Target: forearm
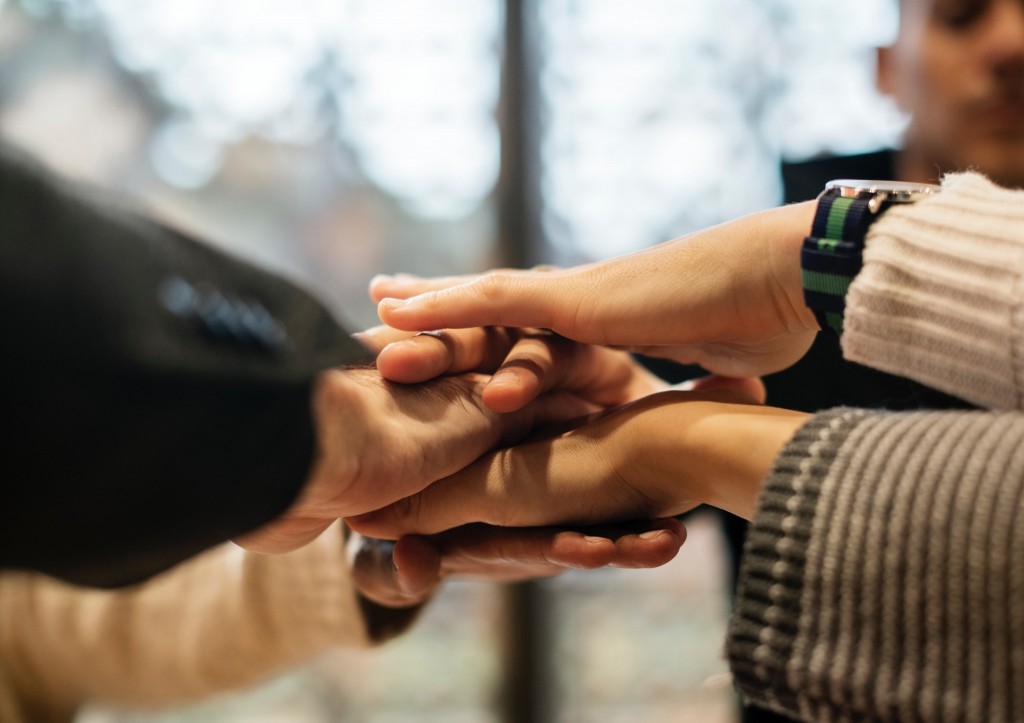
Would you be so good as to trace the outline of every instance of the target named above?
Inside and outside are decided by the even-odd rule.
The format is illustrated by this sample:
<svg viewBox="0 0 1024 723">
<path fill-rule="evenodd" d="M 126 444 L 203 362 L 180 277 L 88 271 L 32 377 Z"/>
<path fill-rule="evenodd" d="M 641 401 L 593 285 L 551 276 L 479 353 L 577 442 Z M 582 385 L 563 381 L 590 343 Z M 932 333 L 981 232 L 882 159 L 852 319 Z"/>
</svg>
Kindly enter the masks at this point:
<svg viewBox="0 0 1024 723">
<path fill-rule="evenodd" d="M 1024 587 L 1024 537 L 1016 520 L 1024 487 L 1024 418 L 1019 414 L 960 413 L 881 414 L 839 410 L 821 414 L 804 426 L 779 457 L 765 485 L 747 543 L 737 605 L 730 631 L 729 654 L 738 685 L 752 701 L 807 719 L 1017 720 L 1024 716 L 1024 699 L 1014 695 L 1024 681 L 1024 664 L 1016 652 L 1024 648 L 1024 610 L 1015 591 Z"/>
<path fill-rule="evenodd" d="M 1024 329 L 1021 295 L 1024 284 L 1024 193 L 998 188 L 977 174 L 947 176 L 942 192 L 922 202 L 891 208 L 871 228 L 864 254 L 864 267 L 850 286 L 842 341 L 845 358 L 888 372 L 901 375 L 989 408 L 1020 409 L 1024 406 Z"/>
<path fill-rule="evenodd" d="M 696 393 L 668 392 L 646 400 L 641 412 L 633 417 L 638 429 L 633 434 L 610 436 L 610 443 L 623 439 L 618 446 L 619 466 L 638 489 L 656 479 L 653 489 L 660 489 L 660 495 L 670 500 L 665 509 L 653 509 L 653 513 L 675 512 L 689 501 L 712 505 L 746 519 L 752 519 L 763 481 L 767 476 L 778 453 L 810 415 L 749 403 L 742 394 L 727 392 Z"/>
<path fill-rule="evenodd" d="M 55 706 L 73 707 L 92 701 L 153 705 L 187 700 L 248 685 L 340 645 L 362 645 L 368 642 L 366 626 L 348 570 L 340 525 L 335 525 L 310 545 L 288 555 L 268 556 L 248 553 L 231 544 L 221 546 L 138 587 L 114 592 L 94 591 L 71 587 L 39 576 L 13 575 L 0 579 L 0 665 L 12 675 L 19 693 L 42 711 Z"/>
<path fill-rule="evenodd" d="M 64 182 L 0 147 L 0 303 L 19 312 L 10 316 L 0 368 L 0 391 L 11 430 L 0 444 L 6 470 L 0 490 L 0 568 L 36 569 L 83 584 L 111 586 L 136 582 L 210 546 L 257 527 L 283 512 L 301 489 L 315 452 L 310 399 L 313 380 L 320 369 L 364 356 L 319 303 L 289 282 L 210 248 L 185 235 Z"/>
</svg>

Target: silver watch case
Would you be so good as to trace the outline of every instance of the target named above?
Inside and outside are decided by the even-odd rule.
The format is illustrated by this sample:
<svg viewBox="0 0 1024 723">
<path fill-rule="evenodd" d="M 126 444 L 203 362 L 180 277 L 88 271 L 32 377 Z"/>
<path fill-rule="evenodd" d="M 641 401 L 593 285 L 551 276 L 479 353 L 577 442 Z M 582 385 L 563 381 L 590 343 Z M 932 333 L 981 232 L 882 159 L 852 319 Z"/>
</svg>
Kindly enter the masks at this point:
<svg viewBox="0 0 1024 723">
<path fill-rule="evenodd" d="M 893 181 L 846 179 L 837 179 L 828 182 L 822 195 L 830 194 L 846 198 L 870 198 L 868 205 L 869 211 L 875 215 L 885 203 L 911 203 L 940 192 L 942 187 L 933 184 Z"/>
</svg>

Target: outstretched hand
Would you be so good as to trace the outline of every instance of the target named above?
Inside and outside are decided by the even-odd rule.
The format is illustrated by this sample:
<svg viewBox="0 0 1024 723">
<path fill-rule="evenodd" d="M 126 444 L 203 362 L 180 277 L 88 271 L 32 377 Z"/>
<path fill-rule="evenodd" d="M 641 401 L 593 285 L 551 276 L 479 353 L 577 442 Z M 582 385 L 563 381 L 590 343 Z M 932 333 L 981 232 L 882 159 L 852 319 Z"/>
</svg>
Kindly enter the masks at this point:
<svg viewBox="0 0 1024 723">
<path fill-rule="evenodd" d="M 370 346 L 381 350 L 377 358 L 377 368 L 385 379 L 401 383 L 420 383 L 440 376 L 470 372 L 493 374 L 482 390 L 482 400 L 491 410 L 507 413 L 521 410 L 543 394 L 555 390 L 570 393 L 601 408 L 618 406 L 667 387 L 665 382 L 644 368 L 629 353 L 600 346 L 577 343 L 546 330 L 499 327 L 477 327 L 414 334 L 379 325 L 362 333 L 358 337 Z"/>
<path fill-rule="evenodd" d="M 758 376 L 788 367 L 806 353 L 818 328 L 813 315 L 803 304 L 799 262 L 799 245 L 810 228 L 815 204 L 807 202 L 759 213 L 627 256 L 565 270 L 541 271 L 499 271 L 475 277 L 421 279 L 407 275 L 377 277 L 370 286 L 382 320 L 391 327 L 412 331 L 497 326 L 544 328 L 576 341 L 618 347 L 688 363 L 696 363 L 714 373 L 729 376 Z"/>
<path fill-rule="evenodd" d="M 727 390 L 695 392 L 669 391 L 650 395 L 623 407 L 596 416 L 592 421 L 562 434 L 494 452 L 456 474 L 386 508 L 348 519 L 351 528 L 375 537 L 396 538 L 406 534 L 431 534 L 472 522 L 514 527 L 560 524 L 592 524 L 605 521 L 675 516 L 706 502 L 748 519 L 752 516 L 761 485 L 780 449 L 806 420 L 808 415 L 762 406 L 744 392 Z"/>
<path fill-rule="evenodd" d="M 534 528 L 516 529 L 476 525 L 468 525 L 433 536 L 410 535 L 396 542 L 364 537 L 354 532 L 348 542 L 348 553 L 356 587 L 368 599 L 387 607 L 409 607 L 426 601 L 444 579 L 455 578 L 499 582 L 508 582 L 556 576 L 570 569 L 593 569 L 602 567 L 647 568 L 660 566 L 674 558 L 686 538 L 685 528 L 675 519 L 664 519 L 579 529 Z"/>
</svg>

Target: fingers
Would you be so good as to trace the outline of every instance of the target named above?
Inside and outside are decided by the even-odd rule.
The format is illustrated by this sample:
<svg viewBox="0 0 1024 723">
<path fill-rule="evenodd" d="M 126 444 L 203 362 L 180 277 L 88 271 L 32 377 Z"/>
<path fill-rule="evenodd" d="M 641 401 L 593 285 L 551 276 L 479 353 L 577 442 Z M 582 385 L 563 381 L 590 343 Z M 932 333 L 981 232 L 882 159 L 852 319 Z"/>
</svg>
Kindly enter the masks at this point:
<svg viewBox="0 0 1024 723">
<path fill-rule="evenodd" d="M 506 413 L 519 410 L 545 392 L 562 385 L 568 369 L 573 368 L 580 346 L 561 337 L 548 333 L 526 334 L 513 347 L 485 387 L 482 393 L 483 402 L 494 411 Z M 577 391 L 572 386 L 566 386 L 566 391 Z"/>
<path fill-rule="evenodd" d="M 427 278 L 405 273 L 400 273 L 392 275 L 380 274 L 371 279 L 369 286 L 369 296 L 375 302 L 379 302 L 385 298 L 407 298 L 425 293 L 444 289 L 469 282 L 478 278 L 484 274 L 451 275 L 447 276 Z M 494 274 L 526 274 L 556 271 L 557 267 L 542 263 L 528 270 L 509 268 L 495 268 L 486 273 Z"/>
<path fill-rule="evenodd" d="M 411 338 L 415 333 L 400 330 L 381 324 L 352 334 L 352 337 L 363 344 L 367 348 L 376 353 L 380 353 L 384 348 L 390 344 Z"/>
<path fill-rule="evenodd" d="M 369 538 L 353 533 L 347 542 L 347 553 L 354 583 L 361 594 L 378 604 L 390 607 L 406 607 L 422 603 L 432 595 L 441 579 L 441 553 L 424 538 L 410 536 L 398 542 Z"/>
<path fill-rule="evenodd" d="M 467 275 L 456 275 L 428 278 L 421 277 L 409 274 L 400 273 L 393 275 L 377 275 L 369 282 L 369 294 L 371 299 L 378 303 L 385 298 L 405 298 L 462 284 L 477 278 L 479 274 Z"/>
<path fill-rule="evenodd" d="M 439 546 L 443 556 L 442 567 L 444 576 L 464 576 L 508 581 L 553 574 L 567 568 L 592 569 L 607 566 L 638 568 L 656 567 L 665 564 L 676 555 L 686 537 L 685 529 L 677 519 L 664 519 L 635 521 L 575 529 L 535 528 L 505 528 L 476 524 L 467 525 L 430 537 L 419 537 Z M 419 536 L 408 536 L 403 541 Z"/>
<path fill-rule="evenodd" d="M 483 390 L 482 399 L 492 410 L 505 413 L 518 410 L 541 395 L 554 390 L 569 392 L 603 408 L 620 405 L 665 388 L 665 383 L 642 367 L 627 353 L 600 346 L 573 342 L 558 335 L 545 333 L 525 336 L 512 348 L 501 367 L 495 372 Z"/>
<path fill-rule="evenodd" d="M 378 369 L 385 378 L 400 383 L 418 383 L 441 375 L 475 371 L 495 374 L 483 390 L 483 401 L 492 410 L 500 412 L 518 411 L 542 393 L 558 385 L 569 367 L 586 374 L 594 373 L 582 365 L 575 364 L 576 346 L 563 338 L 547 332 L 507 329 L 503 327 L 475 327 L 470 329 L 425 332 L 396 341 L 383 349 L 377 359 Z"/>
<path fill-rule="evenodd" d="M 577 531 L 567 531 L 561 541 L 561 549 L 552 553 L 563 564 L 574 567 L 584 567 L 580 546 L 581 540 L 608 539 L 614 543 L 614 552 L 609 565 L 621 568 L 649 568 L 661 566 L 674 558 L 686 539 L 686 529 L 675 517 L 655 520 L 644 520 L 581 528 Z"/>
<path fill-rule="evenodd" d="M 405 384 L 422 382 L 441 375 L 475 371 L 491 373 L 501 364 L 518 337 L 516 332 L 498 327 L 475 327 L 469 329 L 423 332 L 415 335 L 395 330 L 390 336 L 399 337 L 381 350 L 377 359 L 378 371 L 388 380 Z"/>
<path fill-rule="evenodd" d="M 378 604 L 393 607 L 406 607 L 422 603 L 430 597 L 444 577 L 494 582 L 510 582 L 555 576 L 569 569 L 595 569 L 607 566 L 623 568 L 652 568 L 666 564 L 675 557 L 686 538 L 686 530 L 678 520 L 669 518 L 635 521 L 575 529 L 537 528 L 501 528 L 478 524 L 467 525 L 433 536 L 408 535 L 395 542 L 365 537 L 353 532 L 349 539 L 347 550 L 354 581 L 361 594 Z"/>
<path fill-rule="evenodd" d="M 563 332 L 570 326 L 581 297 L 572 287 L 578 275 L 571 272 L 492 272 L 463 283 L 415 295 L 405 294 L 402 298 L 382 297 L 378 303 L 378 313 L 382 321 L 393 327 L 410 331 L 497 325 L 503 326 L 551 328 Z"/>
<path fill-rule="evenodd" d="M 520 410 L 542 394 L 556 388 L 574 393 L 602 407 L 621 404 L 657 390 L 665 386 L 657 378 L 642 368 L 626 353 L 598 346 L 576 344 L 552 332 L 489 327 L 428 332 L 410 336 L 405 332 L 390 331 L 391 335 L 408 335 L 383 348 L 377 359 L 378 369 L 385 378 L 401 383 L 418 383 L 440 375 L 476 371 L 494 374 L 482 391 L 483 402 L 494 411 L 505 413 Z"/>
</svg>

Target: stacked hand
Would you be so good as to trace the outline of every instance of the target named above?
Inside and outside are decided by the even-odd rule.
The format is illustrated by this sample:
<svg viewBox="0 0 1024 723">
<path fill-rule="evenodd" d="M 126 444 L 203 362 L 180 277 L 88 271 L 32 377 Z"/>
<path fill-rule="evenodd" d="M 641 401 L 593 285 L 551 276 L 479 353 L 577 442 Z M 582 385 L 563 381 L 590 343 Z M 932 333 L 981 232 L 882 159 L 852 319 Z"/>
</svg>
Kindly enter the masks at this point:
<svg viewBox="0 0 1024 723">
<path fill-rule="evenodd" d="M 356 585 L 362 594 L 378 604 L 393 607 L 413 606 L 427 600 L 443 580 L 451 577 L 499 582 L 510 582 L 556 576 L 570 569 L 592 569 L 611 565 L 623 568 L 643 568 L 663 565 L 674 557 L 685 540 L 685 529 L 676 519 L 663 519 L 577 529 L 545 528 L 500 528 L 481 524 L 464 526 L 431 536 L 408 535 L 395 542 L 353 534 L 349 542 L 349 556 Z"/>
<path fill-rule="evenodd" d="M 423 279 L 409 276 L 379 277 L 371 284 L 371 296 L 379 302 L 379 317 L 391 327 L 412 331 L 485 326 L 542 327 L 579 342 L 614 346 L 699 365 L 714 373 L 729 376 L 758 376 L 788 367 L 808 350 L 818 326 L 812 314 L 803 304 L 799 259 L 800 246 L 811 225 L 814 202 L 762 212 L 628 256 L 565 270 L 543 271 L 501 271 L 474 277 Z M 499 371 L 492 385 L 503 379 Z"/>
<path fill-rule="evenodd" d="M 388 325 L 363 334 L 364 343 L 380 351 L 376 371 L 326 373 L 314 404 L 321 452 L 305 491 L 286 516 L 245 541 L 251 548 L 278 551 L 304 544 L 339 516 L 368 536 L 402 538 L 393 549 L 377 541 L 358 541 L 354 558 L 359 584 L 370 597 L 393 604 L 422 600 L 442 577 L 463 572 L 504 579 L 553 574 L 566 567 L 660 564 L 682 544 L 682 530 L 674 522 L 645 523 L 659 534 L 590 535 L 537 526 L 670 517 L 705 502 L 750 517 L 761 482 L 778 451 L 805 419 L 804 415 L 763 407 L 763 388 L 758 381 L 711 379 L 692 392 L 673 390 L 635 364 L 624 348 L 698 364 L 718 374 L 749 377 L 785 368 L 806 353 L 818 326 L 802 301 L 797 253 L 814 207 L 804 204 L 759 214 L 630 256 L 563 271 L 503 271 L 472 278 L 379 277 L 370 288 Z"/>
<path fill-rule="evenodd" d="M 801 204 L 745 218 L 641 253 L 563 271 L 499 271 L 477 277 L 422 279 L 409 276 L 378 277 L 370 287 L 383 321 L 407 330 L 449 329 L 393 344 L 383 350 L 378 364 L 386 377 L 408 382 L 496 363 L 485 335 L 505 334 L 494 325 L 521 326 L 528 341 L 496 346 L 506 355 L 482 393 L 491 409 L 514 411 L 543 391 L 562 387 L 566 371 L 584 363 L 592 372 L 577 394 L 606 409 L 586 423 L 557 435 L 493 452 L 462 471 L 386 508 L 349 519 L 354 528 L 379 537 L 435 533 L 474 521 L 509 527 L 669 516 L 706 502 L 750 518 L 762 481 L 779 451 L 807 416 L 762 406 L 764 389 L 752 382 L 731 382 L 740 390 L 660 391 L 609 345 L 699 364 L 721 375 L 758 375 L 788 367 L 807 351 L 818 325 L 803 303 L 798 258 L 800 244 L 809 226 L 814 204 Z M 453 338 L 453 327 L 477 337 L 463 349 Z M 603 386 L 595 380 L 610 380 L 611 394 L 595 394 Z M 566 338 L 598 346 L 570 345 Z"/>
<path fill-rule="evenodd" d="M 336 519 L 379 508 L 414 493 L 468 465 L 493 448 L 509 444 L 548 424 L 560 424 L 665 385 L 637 366 L 623 353 L 604 349 L 592 354 L 545 333 L 470 330 L 420 337 L 379 326 L 358 336 L 374 351 L 390 345 L 380 364 L 408 382 L 445 374 L 443 378 L 415 386 L 391 383 L 373 369 L 335 370 L 323 374 L 313 403 L 320 453 L 301 496 L 283 517 L 236 542 L 254 551 L 285 552 L 311 541 Z M 477 524 L 430 537 L 410 536 L 394 544 L 353 535 L 350 546 L 355 584 L 365 596 L 384 605 L 405 606 L 423 602 L 443 579 L 453 576 L 506 581 L 552 576 L 572 568 L 660 566 L 675 556 L 686 535 L 676 520 L 649 520 L 596 528 L 502 529 Z M 549 373 L 543 386 L 494 397 L 516 409 L 501 415 L 484 404 L 481 392 L 495 366 L 511 354 L 538 360 Z M 593 359 L 602 360 L 594 364 L 576 364 Z M 547 393 L 557 383 L 561 389 Z"/>
</svg>

